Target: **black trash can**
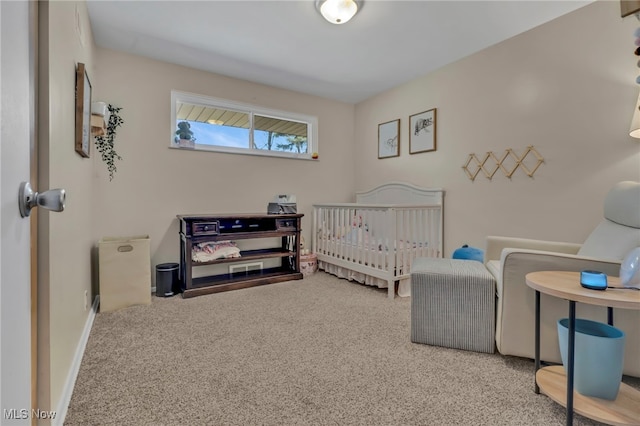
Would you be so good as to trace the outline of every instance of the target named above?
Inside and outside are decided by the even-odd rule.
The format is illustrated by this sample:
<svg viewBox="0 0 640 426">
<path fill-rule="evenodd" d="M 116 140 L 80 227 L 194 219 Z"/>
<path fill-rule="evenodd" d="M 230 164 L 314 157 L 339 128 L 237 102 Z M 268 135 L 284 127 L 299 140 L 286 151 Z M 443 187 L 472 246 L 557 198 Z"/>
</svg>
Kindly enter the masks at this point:
<svg viewBox="0 0 640 426">
<path fill-rule="evenodd" d="M 178 276 L 179 268 L 179 263 L 164 263 L 156 265 L 156 296 L 161 297 L 168 297 L 173 296 L 176 292 L 180 292 L 179 280 Z"/>
</svg>

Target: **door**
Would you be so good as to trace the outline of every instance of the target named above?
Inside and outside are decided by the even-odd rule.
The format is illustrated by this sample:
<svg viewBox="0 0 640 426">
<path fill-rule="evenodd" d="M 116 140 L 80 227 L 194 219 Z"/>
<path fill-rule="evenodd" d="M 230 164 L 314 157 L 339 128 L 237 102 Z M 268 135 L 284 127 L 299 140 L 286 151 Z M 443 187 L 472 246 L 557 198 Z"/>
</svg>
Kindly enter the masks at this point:
<svg viewBox="0 0 640 426">
<path fill-rule="evenodd" d="M 36 10 L 31 1 L 0 1 L 0 167 L 0 198 L 2 205 L 0 212 L 0 407 L 0 424 L 29 424 L 31 416 L 31 290 L 30 219 L 21 217 L 18 204 L 18 190 L 21 182 L 30 180 L 30 153 L 32 144 L 35 139 L 35 50 L 36 24 L 34 20 Z"/>
</svg>

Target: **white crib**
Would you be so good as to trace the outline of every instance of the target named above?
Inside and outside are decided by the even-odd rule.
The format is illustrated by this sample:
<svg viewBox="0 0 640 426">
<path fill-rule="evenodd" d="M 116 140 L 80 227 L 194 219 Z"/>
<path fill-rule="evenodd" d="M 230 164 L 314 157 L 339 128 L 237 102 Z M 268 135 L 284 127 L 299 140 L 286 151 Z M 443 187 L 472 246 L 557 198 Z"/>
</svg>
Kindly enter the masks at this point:
<svg viewBox="0 0 640 426">
<path fill-rule="evenodd" d="M 388 298 L 394 298 L 396 282 L 399 286 L 399 295 L 408 295 L 411 263 L 417 257 L 443 257 L 443 213 L 444 191 L 440 189 L 421 188 L 410 183 L 392 182 L 365 192 L 356 192 L 356 203 L 313 204 L 313 217 L 312 249 L 317 256 L 319 268 L 337 276 L 362 283 L 388 289 Z"/>
</svg>

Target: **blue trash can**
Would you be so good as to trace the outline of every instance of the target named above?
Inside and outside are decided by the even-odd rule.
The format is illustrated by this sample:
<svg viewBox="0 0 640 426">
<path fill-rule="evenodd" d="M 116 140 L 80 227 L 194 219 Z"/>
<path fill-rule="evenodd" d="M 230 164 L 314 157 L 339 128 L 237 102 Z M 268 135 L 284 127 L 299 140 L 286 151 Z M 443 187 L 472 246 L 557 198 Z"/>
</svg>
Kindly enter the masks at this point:
<svg viewBox="0 0 640 426">
<path fill-rule="evenodd" d="M 623 331 L 610 325 L 585 319 L 576 319 L 575 328 L 574 373 L 574 388 L 579 394 L 610 400 L 615 400 L 617 396 L 622 377 L 623 367 L 625 335 Z M 567 371 L 568 341 L 568 318 L 564 318 L 557 321 L 558 334 L 561 356 L 565 371 Z"/>
</svg>

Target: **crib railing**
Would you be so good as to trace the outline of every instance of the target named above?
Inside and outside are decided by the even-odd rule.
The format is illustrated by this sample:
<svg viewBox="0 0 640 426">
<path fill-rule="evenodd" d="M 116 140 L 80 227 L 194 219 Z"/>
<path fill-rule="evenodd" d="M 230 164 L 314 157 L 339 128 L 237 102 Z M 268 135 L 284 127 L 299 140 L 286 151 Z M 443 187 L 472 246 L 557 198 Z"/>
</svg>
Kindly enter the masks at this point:
<svg viewBox="0 0 640 426">
<path fill-rule="evenodd" d="M 394 207 L 394 221 L 396 228 L 396 259 L 395 263 L 398 274 L 405 275 L 409 274 L 412 260 L 418 257 L 442 257 L 443 250 L 441 206 L 432 206 L 428 207 Z"/>
</svg>

